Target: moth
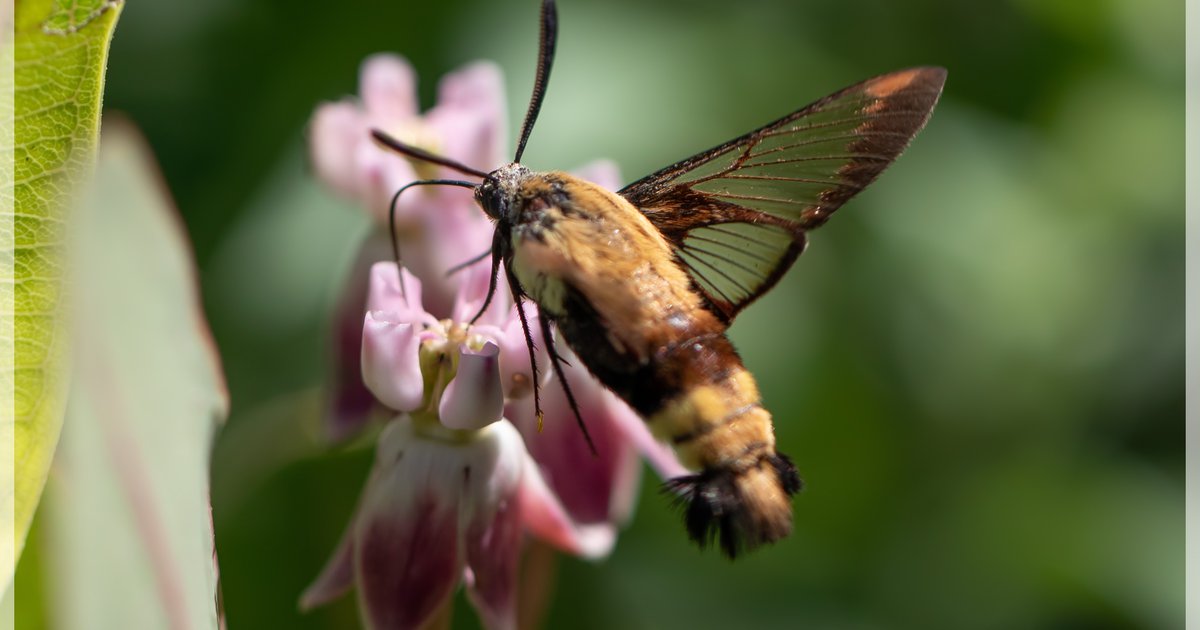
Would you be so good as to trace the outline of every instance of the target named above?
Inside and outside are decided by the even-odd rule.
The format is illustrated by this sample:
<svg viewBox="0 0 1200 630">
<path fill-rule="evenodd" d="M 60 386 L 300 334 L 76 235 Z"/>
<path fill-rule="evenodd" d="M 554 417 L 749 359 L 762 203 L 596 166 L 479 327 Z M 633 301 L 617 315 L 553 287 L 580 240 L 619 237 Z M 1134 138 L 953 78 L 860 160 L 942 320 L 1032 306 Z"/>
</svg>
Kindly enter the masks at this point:
<svg viewBox="0 0 1200 630">
<path fill-rule="evenodd" d="M 702 547 L 714 542 L 730 557 L 789 535 L 792 528 L 791 496 L 802 487 L 795 465 L 776 449 L 771 415 L 763 406 L 757 386 L 725 333 L 738 314 L 778 282 L 805 248 L 808 234 L 890 165 L 925 124 L 940 95 L 947 72 L 939 67 L 918 67 L 875 77 L 837 92 L 748 133 L 643 177 L 615 193 L 563 172 L 534 172 L 519 163 L 543 100 L 557 41 L 557 15 L 553 0 L 543 0 L 536 80 L 513 162 L 486 173 L 372 131 L 377 142 L 408 157 L 441 165 L 483 181 L 434 179 L 412 182 L 403 188 L 435 184 L 468 187 L 495 227 L 491 250 L 465 264 L 491 256 L 492 278 L 487 300 L 495 294 L 499 274 L 504 273 L 515 303 L 532 298 L 555 374 L 561 379 L 577 421 L 582 422 L 551 335 L 552 326 L 596 378 L 626 401 L 696 474 L 668 480 L 666 487 L 684 507 L 688 535 Z M 518 308 L 536 374 L 530 324 Z"/>
</svg>

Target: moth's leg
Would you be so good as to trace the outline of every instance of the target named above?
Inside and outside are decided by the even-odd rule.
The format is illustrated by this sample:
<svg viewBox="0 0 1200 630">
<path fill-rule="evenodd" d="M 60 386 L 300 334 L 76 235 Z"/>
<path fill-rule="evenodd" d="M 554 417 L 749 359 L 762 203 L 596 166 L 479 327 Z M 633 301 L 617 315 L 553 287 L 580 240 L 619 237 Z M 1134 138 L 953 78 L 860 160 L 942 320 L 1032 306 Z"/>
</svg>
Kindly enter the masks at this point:
<svg viewBox="0 0 1200 630">
<path fill-rule="evenodd" d="M 562 368 L 561 364 L 566 362 L 558 354 L 552 337 L 549 318 L 539 309 L 539 321 L 542 333 L 546 343 L 553 370 L 560 382 L 571 409 L 581 430 L 590 450 L 593 455 L 598 455 L 598 452 L 583 420 L 577 403 Z"/>
<path fill-rule="evenodd" d="M 513 272 L 506 265 L 505 269 L 511 293 L 523 331 L 529 354 L 532 376 L 535 413 L 539 429 L 542 425 L 543 419 L 543 413 L 540 406 L 540 393 L 539 374 L 536 359 L 535 347 L 526 315 L 522 307 L 522 303 L 524 298 Z M 488 296 L 488 302 L 495 287 L 497 273 L 493 273 L 491 285 Z M 493 268 L 498 266 L 499 256 L 493 258 Z"/>
<path fill-rule="evenodd" d="M 491 270 L 489 281 L 489 285 L 485 299 L 479 311 L 470 321 L 470 325 L 474 325 L 487 309 L 494 296 L 497 286 L 500 263 L 503 257 L 500 249 L 501 243 L 499 231 L 494 234 L 492 249 L 488 252 L 492 255 Z M 518 312 L 521 316 L 532 358 L 533 347 L 528 328 L 525 324 L 523 311 L 521 311 L 519 293 L 511 272 L 508 272 L 509 284 L 513 294 L 514 302 L 518 307 Z M 484 256 L 480 256 L 459 266 L 467 266 L 479 260 Z M 533 367 L 536 378 L 536 363 Z M 537 393 L 535 377 L 535 394 Z"/>
<path fill-rule="evenodd" d="M 488 256 L 492 254 L 492 250 L 490 249 L 468 260 L 453 266 L 448 270 L 446 271 L 445 276 L 449 277 L 458 272 L 479 262 Z"/>
</svg>

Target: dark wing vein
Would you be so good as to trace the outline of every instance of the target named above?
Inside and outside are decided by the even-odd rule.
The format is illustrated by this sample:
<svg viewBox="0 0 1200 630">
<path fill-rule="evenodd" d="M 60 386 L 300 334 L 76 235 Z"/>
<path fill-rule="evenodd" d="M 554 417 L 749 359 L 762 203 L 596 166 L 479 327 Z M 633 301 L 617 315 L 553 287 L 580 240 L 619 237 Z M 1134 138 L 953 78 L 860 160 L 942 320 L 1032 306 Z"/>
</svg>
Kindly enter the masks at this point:
<svg viewBox="0 0 1200 630">
<path fill-rule="evenodd" d="M 694 272 L 693 279 L 697 281 L 701 281 L 713 291 L 719 294 L 721 301 L 732 306 L 735 302 L 718 286 L 701 273 L 691 262 L 681 257 L 684 262 L 686 267 Z M 689 254 L 693 258 L 698 262 L 702 262 L 695 255 Z M 713 297 L 709 294 L 708 298 L 713 301 Z"/>
<path fill-rule="evenodd" d="M 744 286 L 738 281 L 722 270 L 700 256 L 693 254 L 692 255 L 696 262 L 707 267 L 715 273 L 719 275 L 735 288 L 748 292 L 750 289 Z M 717 288 L 716 283 L 709 281 L 709 284 Z M 726 296 L 727 300 L 731 303 L 735 303 Z M 722 291 L 723 297 L 725 295 Z"/>
<path fill-rule="evenodd" d="M 759 201 L 776 202 L 786 204 L 796 203 L 794 199 L 784 199 L 759 195 L 747 195 L 731 193 L 715 192 L 707 192 L 710 196 L 722 198 L 750 201 Z M 828 182 L 830 185 L 840 187 L 853 187 L 853 185 L 848 183 Z"/>
<path fill-rule="evenodd" d="M 721 317 L 728 320 L 771 287 L 804 248 L 806 231 L 822 225 L 834 211 L 875 179 L 897 157 L 926 122 L 939 97 L 946 73 L 942 68 L 921 67 L 878 76 L 835 93 L 757 129 L 637 180 L 620 191 L 677 249 L 680 261 Z M 771 236 L 756 240 L 738 227 L 743 225 L 770 230 Z M 735 272 L 737 279 L 720 268 Z"/>
<path fill-rule="evenodd" d="M 766 138 L 811 131 L 824 128 L 835 127 L 851 124 L 860 124 L 866 121 L 886 117 L 895 117 L 919 115 L 923 115 L 928 112 L 912 110 L 888 110 L 890 111 L 873 114 L 848 117 L 848 118 L 825 121 L 808 125 L 788 127 L 765 132 L 759 137 Z"/>
<path fill-rule="evenodd" d="M 749 175 L 727 174 L 722 179 L 749 180 L 782 181 L 820 184 L 841 185 L 838 181 L 832 180 L 793 177 L 760 175 Z"/>
<path fill-rule="evenodd" d="M 836 140 L 854 140 L 866 137 L 876 136 L 908 139 L 911 135 L 901 132 L 877 131 L 871 132 L 860 132 L 836 135 L 837 136 L 824 136 L 807 140 L 776 147 L 760 152 L 747 154 L 749 158 L 761 157 L 760 156 L 783 151 L 788 151 L 808 146 L 826 143 Z"/>
<path fill-rule="evenodd" d="M 772 264 L 774 261 L 750 251 L 720 240 L 708 238 L 694 234 L 690 234 L 687 238 L 687 242 L 694 241 L 699 241 L 723 247 L 737 252 L 741 255 L 766 264 Z M 685 247 L 699 251 L 707 251 L 693 246 L 688 246 L 685 241 Z M 748 239 L 746 239 L 757 244 L 762 244 Z"/>
<path fill-rule="evenodd" d="M 760 162 L 756 162 L 748 166 L 756 167 L 819 161 L 831 161 L 844 162 L 852 160 L 872 160 L 877 161 L 890 162 L 892 158 L 881 155 L 859 154 L 833 154 L 829 155 L 807 156 Z"/>
<path fill-rule="evenodd" d="M 700 258 L 700 254 L 722 261 L 749 273 L 754 274 L 758 273 L 758 270 L 752 267 L 728 257 L 708 250 L 693 246 L 685 246 L 685 250 Z"/>
</svg>

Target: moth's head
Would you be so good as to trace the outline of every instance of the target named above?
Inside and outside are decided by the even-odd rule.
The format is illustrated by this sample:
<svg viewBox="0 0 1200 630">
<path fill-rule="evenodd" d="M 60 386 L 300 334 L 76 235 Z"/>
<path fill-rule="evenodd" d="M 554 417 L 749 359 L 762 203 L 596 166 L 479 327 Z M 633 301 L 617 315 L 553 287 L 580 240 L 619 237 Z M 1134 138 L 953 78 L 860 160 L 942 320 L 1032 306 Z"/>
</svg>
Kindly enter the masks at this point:
<svg viewBox="0 0 1200 630">
<path fill-rule="evenodd" d="M 514 162 L 499 168 L 489 173 L 482 183 L 475 188 L 475 198 L 488 216 L 497 221 L 509 219 L 513 204 L 517 198 L 521 183 L 530 177 L 531 171 L 523 165 Z"/>
</svg>

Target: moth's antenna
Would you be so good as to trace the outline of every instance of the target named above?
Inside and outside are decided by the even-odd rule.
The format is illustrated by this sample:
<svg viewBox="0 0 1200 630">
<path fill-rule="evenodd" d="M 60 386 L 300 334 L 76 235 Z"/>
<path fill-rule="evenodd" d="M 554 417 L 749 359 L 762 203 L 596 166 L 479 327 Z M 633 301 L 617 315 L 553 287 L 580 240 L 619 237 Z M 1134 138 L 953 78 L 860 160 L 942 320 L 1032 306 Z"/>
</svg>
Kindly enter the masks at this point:
<svg viewBox="0 0 1200 630">
<path fill-rule="evenodd" d="M 434 179 L 432 180 L 420 180 L 411 182 L 401 187 L 393 196 L 389 205 L 388 227 L 394 259 L 400 279 L 401 293 L 407 300 L 407 296 L 403 281 L 403 274 L 399 274 L 401 263 L 395 220 L 397 203 L 402 193 L 408 189 L 416 186 L 439 185 L 448 185 L 474 189 L 477 185 L 471 182 L 459 180 Z"/>
<path fill-rule="evenodd" d="M 377 129 L 372 129 L 371 134 L 374 140 L 385 147 L 403 155 L 419 160 L 443 166 L 467 175 L 488 179 L 488 174 L 482 171 L 462 164 L 451 159 L 435 155 L 417 147 L 404 143 Z"/>
<path fill-rule="evenodd" d="M 520 138 L 513 162 L 520 162 L 525 147 L 541 107 L 554 56 L 557 36 L 557 18 L 554 0 L 544 0 L 542 6 L 539 51 L 536 76 L 533 91 L 522 129 Z"/>
<path fill-rule="evenodd" d="M 489 179 L 489 174 L 444 157 L 435 155 L 417 147 L 403 142 L 377 129 L 372 129 L 370 133 L 373 139 L 384 147 L 411 158 L 443 166 L 464 174 Z M 389 205 L 388 224 L 393 256 L 399 272 L 401 264 L 395 221 L 397 202 L 403 192 L 414 186 L 439 185 L 448 185 L 475 189 L 476 184 L 462 180 L 432 179 L 411 182 L 401 187 L 393 196 Z M 407 297 L 401 273 L 400 278 L 401 295 Z"/>
</svg>

